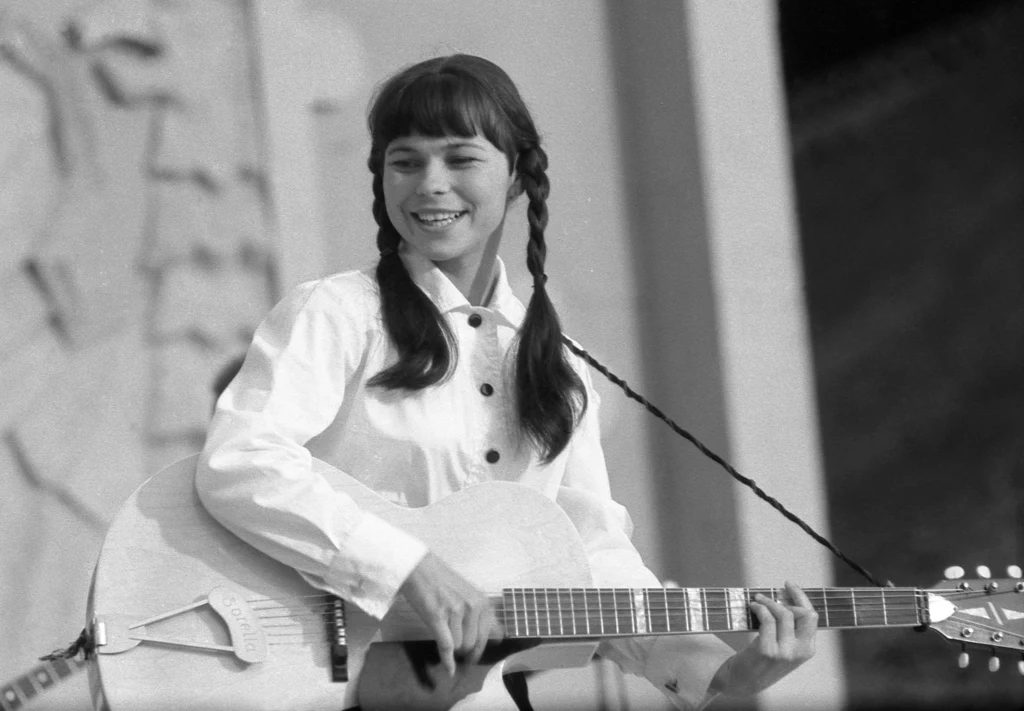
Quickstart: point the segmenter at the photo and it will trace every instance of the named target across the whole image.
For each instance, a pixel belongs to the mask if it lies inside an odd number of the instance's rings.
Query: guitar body
[[[414,677],[390,678],[409,663],[401,645],[371,643],[428,639],[427,631],[401,599],[383,621],[375,621],[352,605],[345,605],[349,682],[332,682],[330,644],[322,611],[325,598],[290,568],[257,551],[217,523],[203,508],[194,490],[195,456],[170,466],[143,484],[124,505],[109,529],[95,570],[89,613],[99,652],[90,672],[94,698],[112,711],[175,709],[286,709],[294,711],[338,711],[360,703],[366,708],[431,708],[486,709],[514,708],[499,680],[503,671],[585,665],[596,647],[594,640],[558,643],[518,652],[494,666],[470,669],[429,694]],[[315,467],[362,506],[421,539],[434,552],[486,592],[516,586],[581,587],[592,584],[583,546],[574,526],[561,508],[538,492],[517,484],[494,482],[471,487],[428,507],[413,510],[396,506],[335,469],[316,460]],[[203,602],[216,599],[220,611]]]

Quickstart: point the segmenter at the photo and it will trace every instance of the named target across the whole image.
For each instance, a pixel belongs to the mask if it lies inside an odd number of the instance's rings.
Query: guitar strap
[[[830,541],[817,532],[803,520],[761,489],[753,480],[741,474],[723,458],[712,451],[692,434],[679,426],[662,411],[633,389],[621,378],[613,373],[584,349],[567,337],[563,336],[563,341],[567,347],[610,381],[623,390],[627,397],[641,404],[653,415],[669,426],[672,431],[690,442],[703,454],[726,470],[732,477],[752,490],[755,494],[797,525],[816,541],[828,549],[841,560],[878,587],[892,586],[891,582],[884,584],[863,567],[844,554]]]
[[[517,671],[503,675],[503,682],[509,694],[520,711],[534,711],[529,699],[527,679],[527,672],[523,671]]]

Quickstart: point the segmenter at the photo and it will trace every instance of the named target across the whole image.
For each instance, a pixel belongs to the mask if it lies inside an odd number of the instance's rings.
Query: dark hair
[[[435,305],[415,284],[397,253],[402,239],[387,215],[383,187],[384,153],[392,140],[415,133],[430,137],[481,135],[505,154],[528,200],[529,237],[526,262],[535,284],[516,342],[515,379],[516,410],[522,432],[541,450],[543,462],[550,462],[564,449],[587,406],[586,388],[569,362],[557,314],[546,292],[544,232],[548,218],[546,202],[549,192],[546,155],[540,145],[539,135],[527,108],[513,82],[500,67],[481,57],[459,54],[428,60],[402,70],[379,87],[367,118],[372,141],[368,165],[373,175],[373,213],[378,225],[377,245],[382,255],[375,274],[381,291],[383,322],[400,355],[398,362],[374,376],[369,383],[392,389],[421,389],[440,382],[449,376],[457,356],[455,339]]]

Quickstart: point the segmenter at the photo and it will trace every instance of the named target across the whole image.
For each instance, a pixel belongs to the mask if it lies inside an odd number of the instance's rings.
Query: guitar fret
[[[515,590],[513,589],[510,596],[512,604],[512,608],[514,625],[514,632],[515,636],[520,636],[518,608],[515,597]]]
[[[854,626],[858,625],[857,605],[855,593],[851,587],[850,592],[850,597],[852,605],[853,618],[854,622]]]
[[[669,591],[663,588],[662,590],[663,604],[665,612],[665,618],[666,628],[664,631],[668,632],[672,632],[671,619],[668,603],[668,595]]]
[[[631,593],[627,590],[622,590],[616,589],[613,595],[616,613],[616,632],[620,633],[620,625],[625,628],[626,633],[635,632],[634,611]],[[625,619],[622,619],[623,613],[625,614]]]
[[[544,615],[542,608],[542,604],[544,603],[544,593],[543,589],[537,588],[531,588],[534,604],[534,608],[537,631],[536,632],[539,637],[544,635],[543,629]]]
[[[543,591],[533,587],[532,592],[534,604],[534,610],[536,626],[536,632],[537,636],[543,636],[542,626],[543,620],[543,614],[541,608],[541,603],[543,599]]]
[[[543,591],[544,599],[545,615],[547,622],[548,632],[548,636],[551,636],[552,631],[551,628],[551,617],[548,596],[548,589],[544,587]]]
[[[703,620],[704,625],[703,629],[707,631],[714,631],[714,628],[711,623],[710,610],[707,599],[707,590],[704,588],[699,588],[700,592],[704,619]]]
[[[562,595],[558,593],[557,601],[558,613],[559,635],[564,637],[565,636],[563,620],[562,609]]]
[[[590,622],[590,616],[588,598],[587,593],[585,589],[582,596],[584,604],[584,617],[586,624],[586,631],[588,635],[591,633]]]
[[[603,603],[601,593],[601,589],[598,589],[597,594],[598,612],[600,624],[600,631],[603,636],[605,633],[605,627],[604,616]]]
[[[529,610],[527,598],[527,593],[525,588],[521,589],[523,618],[524,636],[530,636],[529,615]]]
[[[572,634],[577,636],[576,616],[574,600],[575,596],[571,588],[569,597],[570,603],[570,615],[572,622]]]
[[[527,588],[523,588],[521,593],[522,595],[522,603],[524,622],[525,634],[527,637],[531,636],[532,631],[531,627],[530,608],[528,594],[529,592]]]
[[[611,590],[611,607],[612,613],[615,617],[615,634],[618,634],[618,590]]]
[[[624,612],[624,617],[621,622],[627,634],[636,633],[636,611],[632,591],[625,589],[621,591],[622,602],[618,600],[620,594],[616,593],[617,610],[621,608],[620,613],[617,613],[617,618]]]

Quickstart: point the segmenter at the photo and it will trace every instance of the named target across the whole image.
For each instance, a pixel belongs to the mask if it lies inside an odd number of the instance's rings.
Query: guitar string
[[[622,618],[617,621],[607,618],[602,621],[590,619],[564,619],[560,622],[521,617],[514,619],[500,618],[499,622],[506,626],[505,636],[510,638],[543,636],[552,637],[585,637],[597,634],[608,636],[616,634],[633,635],[645,632],[651,634],[669,634],[706,633],[755,630],[753,617],[745,616],[746,625],[738,622],[717,626],[713,620],[692,625],[689,618],[651,620],[644,631],[634,625],[634,618]],[[891,619],[885,622],[880,618],[869,620],[850,618],[846,621],[829,625],[835,629],[853,629],[867,627],[918,627],[922,621],[915,615],[904,619]],[[295,642],[317,634],[297,626],[296,631],[270,634],[267,644],[292,643],[281,642],[280,638],[298,638]]]
[[[616,595],[623,596],[634,594],[632,589],[572,589],[568,591],[553,589],[508,589],[512,595],[526,593],[534,599],[523,599],[521,610],[497,609],[497,614],[507,623],[538,626],[544,624],[550,627],[554,624],[553,615],[558,615],[562,625],[632,626],[636,612],[634,604],[613,600],[607,604],[603,598]],[[878,619],[872,617],[881,611],[884,622],[891,616],[896,621],[901,614],[917,614],[921,600],[918,590],[911,588],[903,589],[884,588],[880,589],[860,589],[861,599],[856,601],[843,595],[843,589],[807,591],[810,598],[833,618],[852,614],[855,623],[868,624]],[[708,600],[706,595],[723,595],[731,588],[705,589],[702,604],[676,604],[689,593],[682,589],[643,589],[648,596],[644,612],[653,625],[671,624],[673,617],[684,618],[698,614],[707,617],[733,617],[737,611],[728,600]],[[333,599],[296,614],[283,605],[260,609],[282,614],[257,614],[260,620],[282,620],[283,624],[277,625],[261,622],[263,628],[286,628],[305,620],[323,620],[326,613],[333,609]],[[594,601],[599,606],[607,605],[610,609],[591,611],[568,610],[561,607],[567,602],[572,605],[581,593],[587,605]],[[984,592],[956,589],[945,591],[958,599],[988,597]],[[777,590],[749,588],[747,592],[752,594],[758,592],[773,593]],[[325,599],[323,594],[300,596],[304,598]],[[260,598],[257,602],[275,604],[273,598]],[[742,614],[751,619],[748,607]],[[830,600],[829,594],[842,595]]]
[[[881,610],[897,611],[901,606],[907,610],[914,610],[919,607],[916,598],[903,600],[887,598],[876,601],[863,600],[853,604],[844,604],[837,602],[831,602],[817,609],[821,611],[827,609],[828,615],[840,615],[853,612],[865,614]],[[712,615],[735,611],[734,605],[725,602],[700,604],[677,604],[654,601],[645,604],[646,616],[680,613],[692,613],[702,611]],[[254,616],[260,620],[292,620],[312,618],[327,618],[333,610],[332,606],[321,609],[312,608],[304,611],[296,612],[283,608],[270,614],[258,614]],[[543,603],[518,604],[532,609],[521,613],[535,615],[544,614],[548,608],[552,614],[557,614],[560,606],[563,617],[569,614],[569,602],[564,600],[559,606],[552,600],[547,606]],[[615,615],[634,616],[636,608],[623,602],[617,609],[608,604],[605,611],[589,611],[590,617],[603,614],[613,618]],[[586,617],[585,611],[577,611],[578,615]]]
[[[590,611],[533,607],[527,606],[523,609],[498,608],[495,613],[501,620],[514,623],[520,621],[536,624],[555,625],[559,618],[563,624],[598,624],[612,625],[633,622],[637,610],[627,607]],[[832,605],[827,608],[830,618],[846,618],[854,622],[854,626],[870,624],[882,620],[897,624],[901,615],[913,614],[916,620],[920,607],[915,601],[894,601],[886,604]],[[685,606],[666,606],[654,604],[646,608],[644,617],[657,623],[671,622],[672,618],[687,619],[695,615],[705,618],[733,618],[737,611],[735,607],[723,605]],[[262,623],[264,629],[278,629],[291,627],[303,621],[320,621],[325,616],[315,610],[288,616],[259,617],[259,619],[283,620],[281,625]],[[750,618],[750,612],[745,608],[742,614]]]
[[[638,591],[649,597],[672,597],[689,595],[686,588],[600,588],[596,587],[578,588],[512,587],[490,595],[491,599],[500,600],[508,593],[522,594],[563,597],[570,596],[604,597],[617,595],[631,599]],[[936,593],[943,596],[986,597],[992,593],[973,589],[963,590],[959,587],[922,589],[909,587],[898,588],[894,587],[873,588],[853,587],[831,587],[827,588],[804,588],[809,597],[828,597],[851,594],[862,598],[866,596],[878,596],[887,600],[898,594]],[[287,602],[322,601],[318,603],[328,609],[337,599],[329,593],[310,593],[311,594],[274,597],[261,597],[247,598],[246,601],[253,610],[287,609]],[[743,592],[753,594],[762,593],[774,598],[781,588],[706,587],[697,589],[706,594],[716,595]]]
[[[915,590],[899,591],[889,589],[867,598],[863,593],[858,600],[853,596],[822,597],[812,592],[808,594],[814,605],[832,614],[850,610],[860,610],[869,611],[875,609],[894,608],[900,605],[917,606],[921,601],[921,596]],[[636,605],[631,601],[607,600],[592,592],[577,596],[560,593],[555,597],[548,595],[539,595],[514,601],[514,606],[556,608],[575,605],[577,601],[582,603],[609,607],[608,614],[614,614],[617,608],[621,614],[633,614]],[[651,615],[669,611],[703,609],[713,613],[719,610],[733,610],[736,604],[728,599],[713,599],[725,596],[721,593],[712,593],[714,598],[705,597],[698,603],[690,603],[681,595],[666,596],[650,595],[644,604]],[[323,615],[333,610],[333,602],[322,605],[315,605],[308,609],[297,613],[284,605],[254,610],[260,619],[286,619],[303,613]],[[948,596],[960,600],[977,597],[988,597],[982,594],[954,590],[946,592]]]
[[[916,590],[899,591],[895,589],[884,589],[884,592],[864,593],[858,598],[851,596],[822,597],[812,591],[808,593],[813,603],[830,612],[857,609],[867,610],[903,604],[910,606],[919,604],[920,596]],[[623,602],[624,593],[618,593],[618,599],[587,592],[581,595],[558,593],[554,598],[550,595],[540,595],[518,598],[510,604],[536,608],[560,606],[582,604],[606,606],[612,614],[616,608],[623,614],[631,614],[636,607],[631,598]],[[648,597],[644,605],[650,612],[701,609],[712,611],[734,609],[735,604],[722,593],[710,593],[698,602],[688,603],[684,595],[663,596],[655,594]],[[303,614],[325,614],[333,610],[333,602],[313,606],[297,613],[285,605],[253,609],[259,619],[285,619]],[[951,597],[983,597],[979,594],[957,596],[955,590],[948,593]],[[507,603],[502,599],[497,597],[496,602]]]
[[[616,596],[632,598],[638,591],[648,596],[679,596],[690,595],[685,588],[571,588],[516,587],[505,589],[501,592],[488,596],[498,600],[508,593],[551,596]],[[835,596],[849,593],[858,596],[875,596],[887,598],[900,594],[934,593],[985,596],[989,593],[972,590],[964,591],[957,588],[933,588],[927,589],[890,587],[886,588],[847,588],[836,587],[827,589],[817,588],[804,588],[808,596]],[[321,604],[328,607],[334,604],[334,598],[327,593],[293,596],[249,598],[245,601],[255,610],[286,608],[286,602],[296,601],[321,600]],[[697,589],[706,594],[718,595],[739,592],[770,594],[780,592],[781,588],[762,588],[706,587]]]
[[[920,597],[914,593],[897,597],[887,597],[868,600],[851,600],[847,598],[829,602],[819,601],[822,611],[827,609],[830,613],[857,610],[877,610],[902,606],[915,609],[921,602]],[[735,610],[735,604],[726,600],[687,604],[684,600],[677,603],[654,600],[643,603],[643,608],[649,614],[656,614],[668,611],[695,611],[704,610],[712,612]],[[560,608],[564,615],[570,607],[575,607],[575,601],[569,599],[550,600],[520,601],[507,604],[503,603],[499,609],[508,610],[517,606],[534,614],[540,614],[548,610],[556,613]],[[272,614],[261,613],[254,616],[262,620],[286,619],[304,616],[322,616],[332,611],[334,607],[312,608],[295,612],[283,607]],[[600,603],[590,600],[588,604],[601,605],[605,610],[576,610],[576,614],[617,614],[632,615],[638,607],[626,602],[608,603]]]
[[[628,608],[587,613],[580,611],[541,609],[532,610],[516,609],[500,609],[495,611],[496,617],[503,622],[522,622],[531,624],[558,625],[560,620],[563,625],[582,624],[614,626],[634,623],[636,611]],[[883,620],[895,625],[902,624],[901,616],[912,615],[914,620],[918,620],[919,606],[912,603],[901,604],[829,607],[829,618],[849,620],[853,626],[863,626]],[[717,619],[732,620],[738,611],[730,606],[665,608],[660,605],[645,610],[645,618],[655,623],[671,623],[673,619],[689,619],[695,616],[707,620],[709,624]],[[281,624],[260,623],[263,629],[276,630],[300,627],[303,622],[315,622],[323,620],[324,614],[313,611],[285,617],[277,616],[268,619],[282,620]],[[744,609],[740,614],[752,618],[750,610]]]
[[[904,624],[919,624],[920,620],[918,607],[908,607],[903,609],[879,608],[872,610],[839,610],[830,611],[831,626],[865,626],[881,622],[896,626]],[[583,624],[612,626],[632,623],[637,618],[631,613],[595,615],[541,615],[520,612],[498,612],[495,617],[501,622],[526,622],[548,626]],[[649,613],[644,616],[648,622],[674,624],[674,620],[703,619],[709,626],[717,620],[733,620],[737,611],[731,610],[716,611],[682,611],[677,614]],[[316,622],[319,618],[315,615],[295,617],[289,624],[275,625],[260,625],[265,630],[282,630],[304,627],[303,623]],[[740,615],[753,619],[749,612],[743,610]]]

